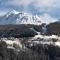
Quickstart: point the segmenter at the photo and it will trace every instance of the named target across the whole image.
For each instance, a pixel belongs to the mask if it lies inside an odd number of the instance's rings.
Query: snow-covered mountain
[[[34,16],[30,14],[21,12],[18,12],[14,10],[9,12],[3,16],[0,17],[0,24],[33,24],[38,25],[42,24],[40,17],[39,17],[36,15]]]

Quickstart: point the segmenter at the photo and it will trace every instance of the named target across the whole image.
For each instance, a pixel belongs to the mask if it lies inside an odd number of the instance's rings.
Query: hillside
[[[31,37],[36,35],[38,33],[36,32],[41,32],[42,30],[42,26],[40,25],[36,25],[26,24],[28,25],[24,24],[19,24],[21,25],[0,25],[0,36],[5,37],[12,37],[10,36],[15,37]]]
[[[56,21],[58,22],[51,23],[48,25],[47,26],[47,34],[52,34],[59,35],[60,37],[60,22]]]

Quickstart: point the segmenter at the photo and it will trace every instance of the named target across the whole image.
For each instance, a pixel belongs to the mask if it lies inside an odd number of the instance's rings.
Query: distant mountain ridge
[[[19,36],[24,37],[28,37],[29,35],[29,37],[34,36],[39,33],[38,32],[42,33],[40,34],[50,35],[55,34],[56,35],[60,35],[60,21],[57,21],[52,18],[52,19],[49,18],[51,17],[47,17],[49,15],[44,16],[40,16],[36,15],[35,16],[31,14],[23,12],[18,12],[14,10],[13,10],[9,12],[3,16],[0,16],[0,36],[6,37],[10,36],[17,37],[17,36],[21,37]],[[50,21],[48,20],[54,20],[48,24],[44,23],[43,19],[44,20],[47,22],[46,20],[47,20]],[[46,17],[47,19],[45,20]],[[56,21],[56,22],[55,23],[55,21]]]
[[[0,18],[0,25],[3,24],[30,24],[41,25],[42,23],[40,17],[39,17],[36,15],[34,16],[30,14],[21,12],[18,12],[14,10],[13,10],[9,12],[8,13],[1,17]]]

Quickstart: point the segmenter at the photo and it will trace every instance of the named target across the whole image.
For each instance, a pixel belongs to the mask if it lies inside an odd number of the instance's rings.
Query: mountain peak
[[[9,11],[6,15],[6,17],[7,17],[12,14],[14,15],[20,13],[18,12],[17,11],[13,9],[14,10]]]
[[[20,13],[19,12],[13,9],[14,10],[9,11],[8,13],[16,14]]]
[[[13,9],[10,13],[18,14],[19,12]]]
[[[42,24],[40,17],[39,18],[36,14],[35,16],[31,14],[23,12],[18,12],[14,10],[13,10],[9,12],[4,16],[2,16],[2,18],[0,22],[0,24],[29,24],[40,25]],[[5,23],[3,23],[3,22],[4,22]]]

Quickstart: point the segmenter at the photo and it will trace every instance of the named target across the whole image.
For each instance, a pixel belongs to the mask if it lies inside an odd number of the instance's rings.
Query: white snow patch
[[[55,45],[60,47],[60,42],[58,41],[54,43],[56,44]]]

